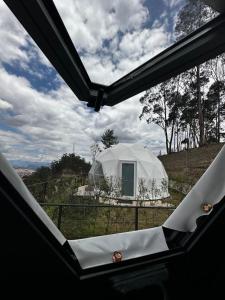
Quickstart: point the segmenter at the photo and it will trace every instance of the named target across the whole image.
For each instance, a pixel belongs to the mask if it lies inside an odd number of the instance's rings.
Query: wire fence
[[[174,211],[175,207],[162,207],[150,206],[146,207],[136,206],[102,205],[98,204],[94,205],[86,204],[88,205],[80,204],[65,204],[45,203],[41,203],[42,206],[57,226],[68,239],[76,239],[115,233],[130,231],[154,227],[162,225],[169,215]]]

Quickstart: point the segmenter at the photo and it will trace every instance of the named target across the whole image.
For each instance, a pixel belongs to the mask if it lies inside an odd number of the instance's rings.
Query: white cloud
[[[164,26],[154,28],[150,29],[144,29],[141,31],[137,31],[129,32],[123,35],[120,42],[114,42],[115,40],[112,41],[113,45],[109,53],[99,54],[88,54],[81,56],[84,64],[88,71],[90,76],[93,81],[105,84],[110,84],[151,58],[163,50],[169,45],[170,39],[170,35],[166,31]]]
[[[80,53],[83,62],[90,76],[93,81],[105,84],[109,84],[115,81],[136,67],[145,62],[167,47],[169,43],[169,36],[164,26],[155,24],[152,28],[145,27],[146,23],[151,17],[151,13],[149,9],[142,0],[117,0],[111,1],[97,0],[93,1],[89,0],[82,1],[70,0],[66,2],[58,0],[55,0],[56,6],[59,11],[73,42]]]
[[[136,67],[167,47],[169,38],[164,26],[159,26],[155,23],[154,28],[145,28],[146,21],[151,17],[151,13],[143,0],[116,0],[112,1],[98,0],[93,1],[89,0],[80,1],[76,0],[70,0],[66,1],[55,0],[56,5],[75,45],[80,53],[85,66],[92,80],[98,82],[105,84],[110,84]],[[28,64],[31,59],[36,59],[41,64],[51,67],[50,63],[19,23],[5,4],[1,1],[0,8],[0,62],[6,62],[12,64],[16,61],[28,72],[35,74]]]
[[[151,146],[157,154],[164,145],[164,139],[162,130],[155,125],[147,125],[145,121],[140,121],[139,116],[141,109],[139,101],[140,95],[126,101],[114,107],[105,107],[98,113],[94,113],[91,109],[87,108],[85,103],[79,102],[69,88],[61,82],[57,90],[46,92],[39,92],[33,88],[28,80],[22,77],[7,73],[1,63],[6,62],[13,65],[16,60],[26,72],[37,72],[29,69],[29,62],[33,59],[50,68],[50,64],[3,2],[0,2],[0,109],[1,115],[0,128],[7,126],[15,129],[15,131],[0,130],[1,151],[10,159],[15,159],[35,161],[50,161],[60,157],[63,153],[72,151],[73,143],[75,143],[76,152],[85,157],[90,158],[89,146],[101,136],[105,129],[109,128],[114,129],[121,142],[138,142]],[[109,84],[159,52],[168,45],[169,36],[164,26],[156,23],[152,28],[144,28],[147,18],[152,15],[142,0],[121,0],[107,1],[103,0],[65,1],[55,0],[72,38],[82,55],[83,60],[93,80],[99,82]]]
[[[163,27],[159,27],[161,28],[153,28],[152,30],[146,29],[142,30],[141,32],[137,31],[130,33],[127,34],[123,37],[119,46],[119,48],[123,55],[130,58],[134,57],[136,58],[142,56],[144,53],[144,55],[150,51],[154,52],[154,49],[165,46],[167,43],[167,36],[165,31]]]
[[[8,102],[1,99],[0,100],[0,110],[6,110],[10,109],[10,111],[13,107],[12,104],[8,103]]]
[[[2,98],[6,99],[10,106],[13,106],[13,114],[5,114],[2,124],[17,128],[16,138],[7,139],[3,138],[3,144],[7,143],[7,149],[3,148],[3,152],[11,159],[15,159],[15,157],[26,160],[26,159],[49,161],[61,156],[63,153],[72,151],[72,144],[75,143],[77,153],[87,158],[90,158],[89,146],[96,140],[98,140],[106,128],[112,128],[119,137],[120,141],[140,142],[146,144],[152,145],[156,151],[163,146],[163,134],[156,126],[152,132],[149,127],[144,121],[140,121],[138,117],[140,112],[139,95],[113,108],[108,107],[104,107],[99,114],[90,111],[85,104],[77,100],[69,89],[64,85],[56,91],[49,93],[43,93],[35,91],[30,85],[28,81],[23,78],[8,74],[4,69],[0,69],[0,94]],[[7,132],[7,136],[13,137],[16,134]],[[157,144],[158,139],[162,142]],[[2,131],[0,134],[2,139]]]
[[[124,33],[131,30],[140,29],[145,22],[149,14],[149,12],[142,0],[122,0],[124,1],[116,0],[112,1],[98,0],[85,0],[81,1],[77,0],[68,0],[66,1],[56,0],[54,1],[59,12],[74,43],[79,51],[87,51],[92,53],[102,48],[104,40],[109,40],[114,38],[118,32]]]
[[[171,8],[172,9],[176,7],[185,3],[185,0],[163,0],[164,4]]]
[[[27,36],[28,36],[14,16],[10,11],[3,1],[1,1],[0,4],[0,58],[0,62],[6,62],[8,63],[16,60],[22,62],[28,61],[28,54],[20,48],[27,46]]]
[[[12,65],[16,62],[19,63],[20,67],[27,70],[31,73],[33,71],[29,69],[28,65],[32,58],[40,63],[49,67],[53,67],[48,60],[28,34],[23,27],[18,21],[10,10],[4,2],[0,0],[0,64],[5,63]]]

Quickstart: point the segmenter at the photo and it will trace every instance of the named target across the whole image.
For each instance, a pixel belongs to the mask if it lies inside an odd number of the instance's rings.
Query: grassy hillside
[[[182,183],[188,183],[192,185],[198,180],[208,167],[221,149],[224,143],[218,144],[212,144],[204,146],[204,147],[186,150],[180,152],[167,155],[160,156],[159,158],[163,163],[169,177],[169,178]]]

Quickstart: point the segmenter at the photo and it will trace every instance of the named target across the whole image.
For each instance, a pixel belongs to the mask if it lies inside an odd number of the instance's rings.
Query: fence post
[[[58,207],[58,217],[57,226],[59,230],[61,227],[62,212],[62,205],[61,205],[59,206]]]
[[[139,218],[138,213],[138,207],[135,207],[135,230],[138,230],[138,216]]]

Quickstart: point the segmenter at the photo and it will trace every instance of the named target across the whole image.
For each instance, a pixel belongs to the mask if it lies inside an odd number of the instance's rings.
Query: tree
[[[179,117],[179,110],[178,110],[180,98],[179,87],[179,77],[176,77],[162,83],[148,90],[140,100],[144,107],[143,107],[141,115],[138,117],[141,119],[145,117],[147,124],[154,123],[162,128],[164,132],[165,137],[166,147],[167,153],[171,153],[172,149],[172,143],[174,135],[174,131],[177,120]]]
[[[223,84],[225,72],[225,55],[223,54],[216,58],[182,73],[178,76],[156,86],[147,91],[139,101],[144,105],[140,118],[146,117],[147,123],[154,123],[158,125],[163,129],[165,136],[167,153],[171,153],[175,148],[178,152],[181,148],[182,144],[186,144],[188,148],[202,146],[207,142],[215,141],[220,142],[220,137],[224,135],[221,131],[221,122],[225,119],[224,112],[224,86]],[[205,5],[201,1],[191,0],[187,0],[187,4],[182,8],[177,17],[175,29],[175,34],[176,40],[182,39],[206,23],[217,15],[211,8]],[[213,78],[214,82],[209,89],[209,84]]]
[[[207,85],[209,81],[207,74],[207,70],[206,65],[201,65],[201,67],[199,66],[190,70],[184,74],[183,79],[183,84],[185,92],[188,94],[189,100],[184,105],[184,111],[186,108],[186,113],[189,112],[188,120],[186,119],[187,123],[190,127],[189,128],[194,131],[194,135],[192,134],[194,140],[194,144],[200,146],[204,145],[206,143],[205,120],[204,116],[205,94],[205,90]]]
[[[181,145],[183,141],[188,139],[188,143],[187,147],[197,147],[199,143],[199,141],[198,134],[199,136],[198,127],[198,110],[196,107],[196,98],[191,96],[190,90],[184,93],[181,98],[180,111],[181,109],[180,121],[179,125],[180,129],[181,139],[178,143],[177,150],[178,152],[180,149],[180,145]]]
[[[219,13],[214,12],[209,6],[205,5],[202,1],[190,0],[188,0],[185,6],[179,11],[176,22],[175,31],[176,40],[179,40],[185,37],[189,34],[190,34],[205,24],[213,18]]]
[[[213,59],[208,61],[207,64],[209,71],[209,76],[215,81],[211,85],[208,92],[207,97],[207,107],[210,111],[210,108],[213,114],[214,114],[215,122],[214,130],[215,134],[213,138],[219,143],[222,135],[221,131],[220,133],[221,127],[221,122],[224,118],[224,89],[225,67],[225,55],[224,53],[220,55]]]
[[[90,163],[88,163],[82,158],[78,155],[76,155],[73,153],[68,154],[66,153],[58,160],[51,163],[50,167],[53,175],[59,175],[63,173],[65,171],[70,171],[75,174],[77,175],[86,176],[88,173],[90,169]]]
[[[94,162],[96,158],[97,155],[102,151],[98,143],[97,142],[95,143],[90,146],[90,150],[92,155],[92,161]]]
[[[221,134],[221,124],[224,119],[225,115],[225,103],[221,101],[224,99],[225,91],[225,85],[223,81],[218,80],[211,84],[207,95],[207,99],[205,107],[205,112],[204,112],[206,120],[207,120],[207,127],[208,139],[209,141],[220,142]]]
[[[118,138],[117,136],[114,136],[114,131],[110,129],[107,129],[103,134],[101,138],[101,142],[102,142],[105,148],[106,149],[111,147],[112,145],[117,144],[119,143]]]
[[[176,24],[175,29],[175,34],[177,41],[183,38],[197,29],[209,21],[213,17],[217,14],[214,11],[200,1],[192,0],[188,0],[187,4],[181,10],[178,15]],[[196,87],[195,95],[197,102],[198,117],[199,135],[199,144],[200,146],[204,145],[206,141],[205,138],[205,132],[204,115],[203,113],[204,109],[204,105],[202,97],[202,83],[204,82],[201,77],[203,77],[207,74],[202,74],[206,72],[207,64],[202,64],[200,67],[199,65],[192,69],[184,73],[183,75],[187,74],[186,79],[186,83],[187,85],[191,84],[190,79],[195,81],[195,89]],[[193,77],[190,77],[190,72]]]

